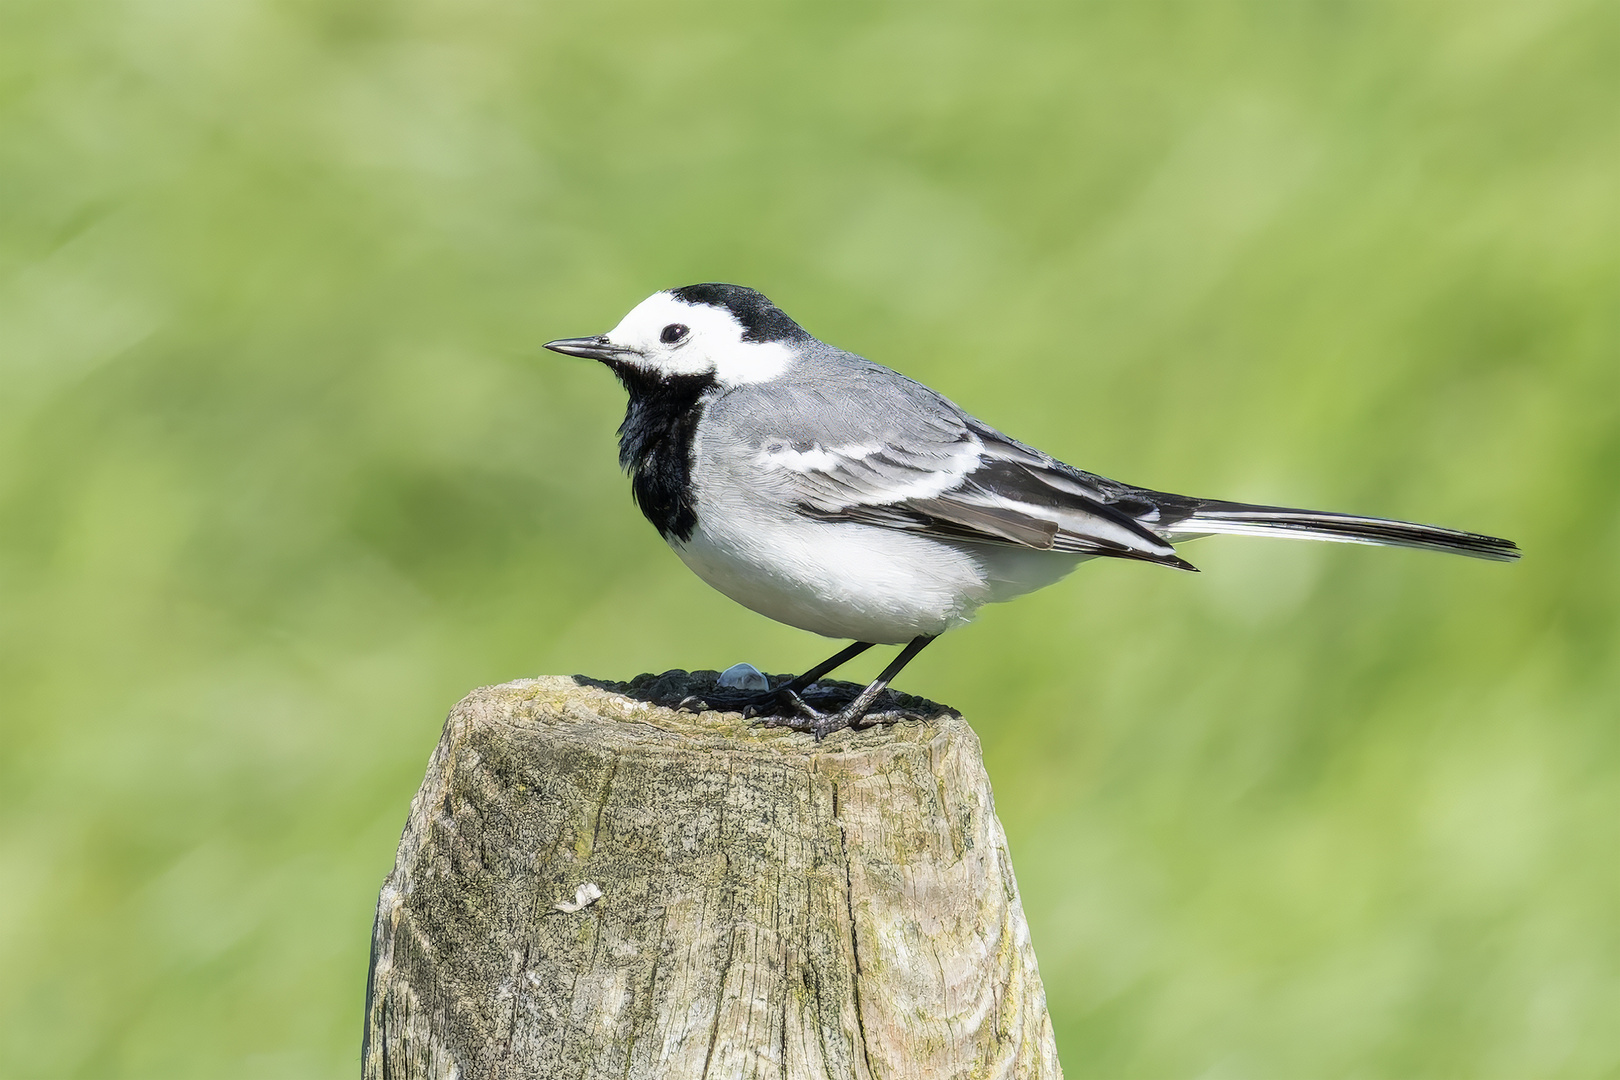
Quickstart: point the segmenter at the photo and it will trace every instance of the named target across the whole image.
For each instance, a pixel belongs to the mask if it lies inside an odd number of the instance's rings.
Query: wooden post
[[[750,725],[734,713],[678,712],[660,705],[712,687],[715,674],[673,672],[618,687],[576,677],[525,680],[475,691],[453,709],[411,812],[377,910],[367,994],[363,1072],[376,1080],[441,1078],[1030,1077],[1060,1077],[1041,981],[976,737],[960,716],[914,698],[906,703],[932,718],[812,741],[811,736]]]

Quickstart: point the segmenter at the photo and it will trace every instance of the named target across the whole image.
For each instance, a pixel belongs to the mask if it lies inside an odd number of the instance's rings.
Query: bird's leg
[[[712,691],[704,696],[722,701],[727,707],[738,709],[748,716],[772,707],[786,708],[797,712],[804,704],[798,695],[819,679],[872,647],[874,643],[857,641],[780,687],[726,701],[723,694]],[[700,705],[699,695],[690,695],[680,703],[679,708]]]
[[[857,641],[794,679],[786,688],[796,693],[800,693],[822,677],[873,647],[873,643]]]
[[[871,713],[872,706],[904,667],[933,640],[934,636],[919,636],[911,641],[872,683],[843,708],[834,713],[821,713],[794,694],[793,705],[795,715],[791,717],[761,717],[759,722],[768,726],[783,726],[793,730],[813,733],[818,741],[832,732],[848,727],[868,727],[896,717],[893,712]]]

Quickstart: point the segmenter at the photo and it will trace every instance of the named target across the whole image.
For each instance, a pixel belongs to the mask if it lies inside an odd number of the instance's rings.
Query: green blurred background
[[[831,646],[743,611],[690,576],[634,509],[614,456],[623,393],[600,367],[541,352],[545,339],[603,331],[653,289],[716,278],[760,287],[817,335],[923,379],[986,420],[1086,468],[1171,491],[1413,517],[1516,538],[1527,558],[1513,567],[1404,552],[1215,537],[1183,550],[1205,574],[1100,564],[953,634],[908,669],[901,686],[962,707],[981,733],[1071,1077],[1596,1077],[1620,1070],[1620,11],[1601,2],[1096,3],[1046,7],[570,5],[509,0],[7,0],[0,8],[0,708],[0,1075],[11,1077],[344,1077],[356,1072],[370,917],[412,795],[448,707],[472,686],[547,672],[622,677],[679,666],[802,669]]]

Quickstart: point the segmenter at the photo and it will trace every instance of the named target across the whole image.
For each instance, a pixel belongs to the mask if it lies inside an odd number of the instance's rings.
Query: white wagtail
[[[756,290],[712,282],[654,293],[605,335],[551,341],[545,348],[602,362],[616,374],[630,396],[620,435],[620,457],[641,510],[690,569],[726,596],[776,621],[854,644],[765,697],[787,713],[779,723],[817,735],[891,718],[873,705],[902,668],[939,634],[969,621],[982,604],[1004,601],[1053,583],[1093,557],[1128,558],[1193,571],[1171,544],[1209,534],[1232,533],[1419,548],[1503,561],[1519,558],[1508,540],[1427,525],[1353,515],[1193,498],[1126,485],[1067,465],[978,421],[926,386],[875,363],[817,340]],[[877,643],[905,645],[879,677],[842,709],[823,713],[800,697],[816,680]]]

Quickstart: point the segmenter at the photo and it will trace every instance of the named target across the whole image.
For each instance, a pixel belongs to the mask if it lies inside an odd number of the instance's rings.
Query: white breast
[[[672,541],[672,548],[697,575],[731,599],[774,620],[821,635],[884,644],[901,644],[918,636],[938,634],[969,621],[983,603],[1009,599],[1058,580],[1080,561],[1079,556],[998,546],[965,544],[870,525],[815,521],[746,491],[722,503],[707,497],[700,483],[695,491],[699,524],[688,542]]]

